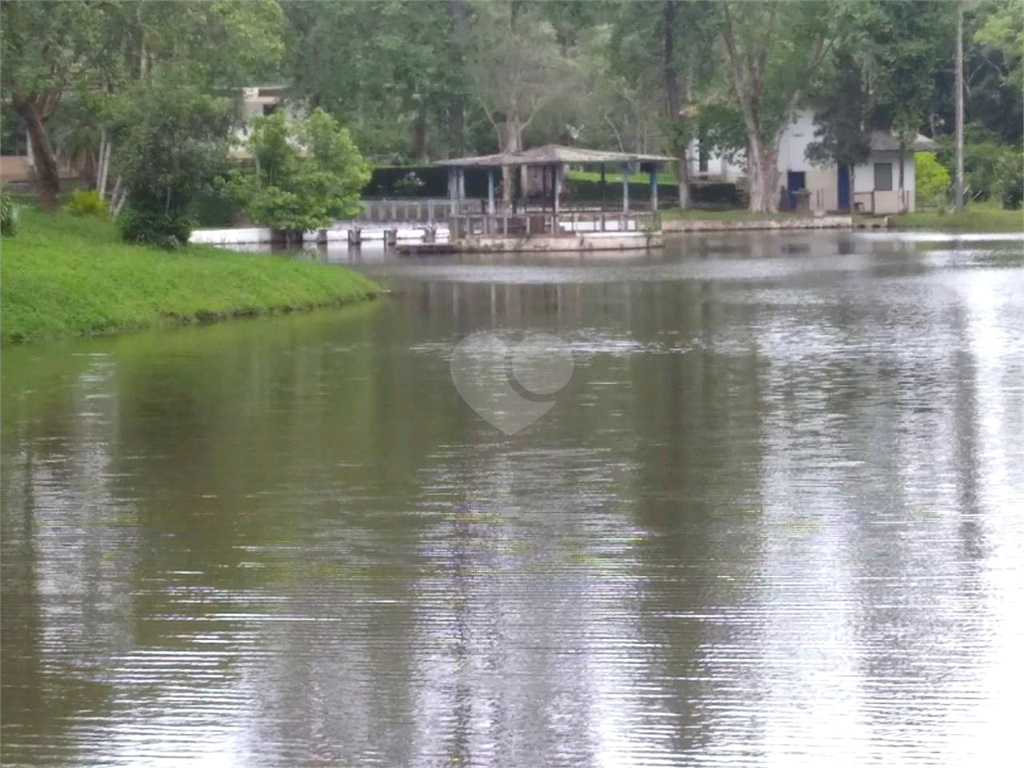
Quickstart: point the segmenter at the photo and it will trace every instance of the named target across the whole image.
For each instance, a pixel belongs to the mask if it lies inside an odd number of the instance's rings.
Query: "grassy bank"
[[[692,209],[685,210],[671,209],[661,211],[661,215],[664,220],[680,220],[721,221],[725,222],[736,221],[751,221],[778,220],[795,218],[796,214],[783,212],[777,213],[763,213],[755,212],[745,209],[718,209],[714,210]]]
[[[177,253],[123,244],[112,224],[92,218],[77,218],[61,213],[50,215],[31,209],[22,209],[18,236],[1,240],[0,252],[0,343],[6,344],[41,338],[143,328],[160,325],[283,312],[349,303],[375,295],[380,289],[367,278],[347,269],[271,256],[231,253],[208,246],[195,245]]]
[[[569,171],[567,175],[569,180],[600,182],[601,176],[600,171]],[[663,171],[658,174],[658,185],[673,185],[677,184],[675,172],[671,171]],[[649,173],[635,173],[630,175],[629,180],[630,184],[650,184]],[[622,184],[622,173],[606,170],[606,184]]]
[[[932,230],[956,232],[992,233],[1007,232],[1024,232],[1024,213],[1020,210],[1005,210],[999,207],[981,204],[969,205],[962,213],[947,212],[943,214],[936,210],[926,210],[892,216],[890,220],[892,228],[906,230]]]

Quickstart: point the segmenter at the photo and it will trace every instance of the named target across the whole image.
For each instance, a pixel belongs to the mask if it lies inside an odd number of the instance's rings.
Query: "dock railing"
[[[464,199],[460,201],[454,201],[448,198],[425,198],[423,199],[380,199],[363,201],[363,211],[356,219],[361,222],[374,223],[433,223],[446,221],[455,215],[465,215],[485,212],[487,203],[484,199]]]
[[[453,240],[476,236],[485,236],[527,238],[534,236],[568,236],[584,232],[646,232],[660,229],[660,216],[654,212],[614,212],[595,210],[570,210],[557,214],[530,210],[520,213],[475,214],[453,216],[449,220],[450,235]]]

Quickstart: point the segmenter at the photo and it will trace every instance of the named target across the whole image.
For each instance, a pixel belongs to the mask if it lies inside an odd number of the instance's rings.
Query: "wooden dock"
[[[458,251],[453,243],[437,242],[422,242],[420,243],[399,243],[396,247],[398,254],[405,256],[423,256],[452,254]]]

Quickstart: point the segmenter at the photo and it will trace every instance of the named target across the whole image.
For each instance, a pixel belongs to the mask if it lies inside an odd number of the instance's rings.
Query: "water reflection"
[[[1024,290],[1019,251],[886,244],[831,234],[761,238],[694,238],[664,254],[570,261],[467,258],[402,263],[367,257],[362,268],[388,276],[396,292],[386,301],[345,311],[4,350],[2,389],[2,748],[4,765],[674,765],[967,764],[969,756],[1002,765],[1013,747],[1011,719],[1024,674],[1016,649],[1022,632],[1022,449]],[[545,418],[508,439],[473,413],[450,384],[447,356],[462,336],[485,330],[557,333],[575,352],[576,375]]]

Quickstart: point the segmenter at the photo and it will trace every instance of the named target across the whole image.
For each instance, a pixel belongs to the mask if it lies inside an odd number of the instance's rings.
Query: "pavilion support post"
[[[488,168],[488,214],[492,217],[495,213],[495,187],[494,168]]]
[[[630,169],[628,164],[624,164],[622,167],[622,180],[623,202],[623,213],[629,213],[629,183]]]
[[[465,200],[465,169],[460,168],[458,174],[458,199],[461,201]]]
[[[528,185],[529,183],[527,166],[516,166],[516,175],[519,179],[522,212],[525,214],[527,211],[528,197]]]
[[[603,212],[605,208],[606,186],[606,166],[603,162],[600,166],[600,210]]]
[[[561,182],[558,165],[553,165],[551,169],[553,181],[552,187],[553,191],[553,215],[552,234],[557,234],[559,227]]]
[[[656,216],[658,209],[658,165],[652,165],[650,172],[650,188],[651,210]]]

